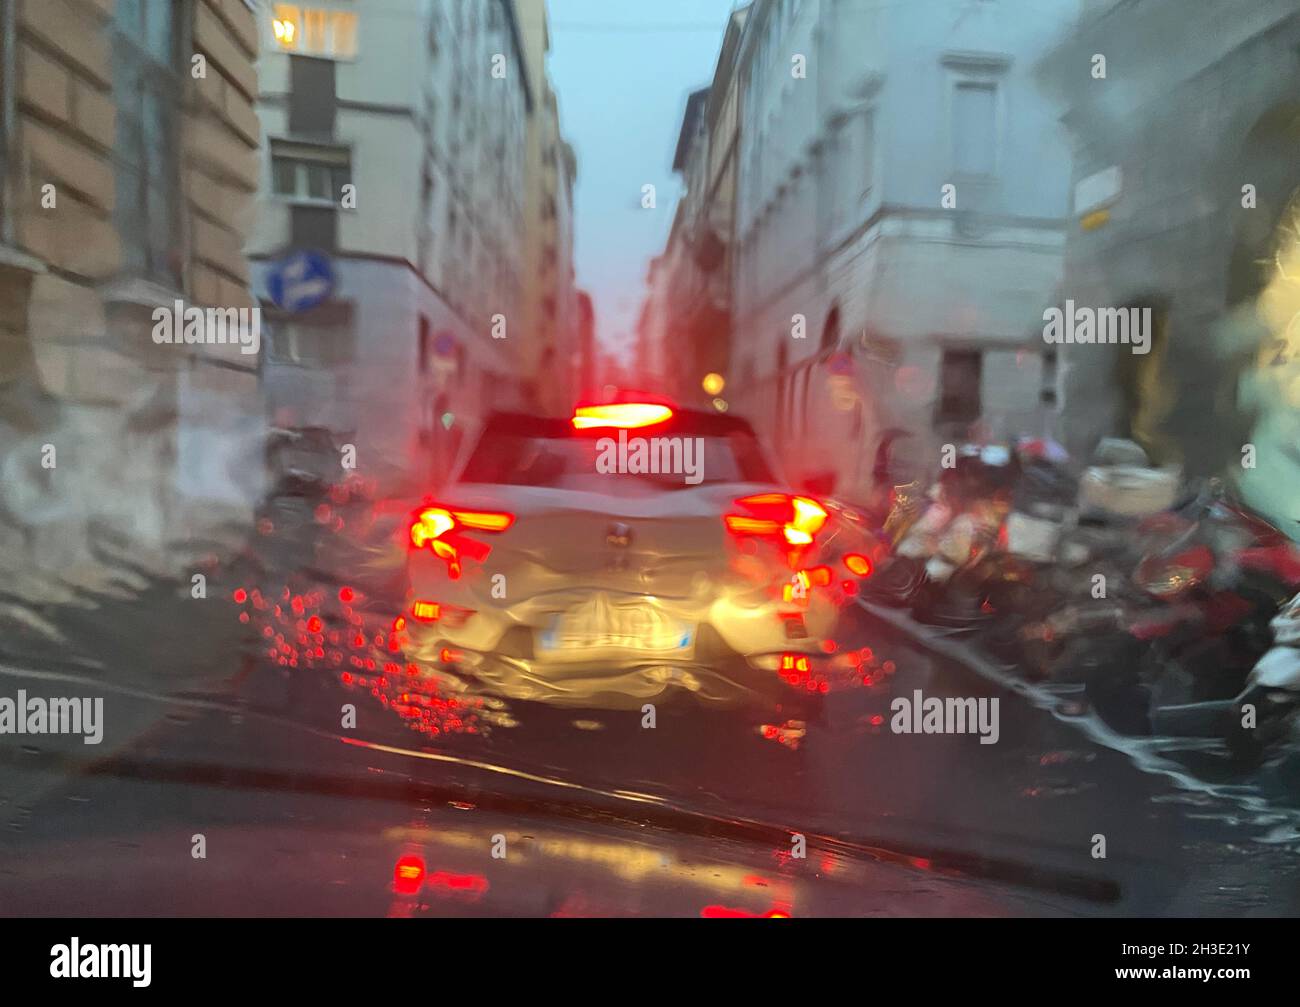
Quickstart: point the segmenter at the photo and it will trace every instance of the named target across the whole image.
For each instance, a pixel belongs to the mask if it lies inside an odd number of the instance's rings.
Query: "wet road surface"
[[[461,864],[444,878],[449,900],[423,912],[683,912],[728,895],[702,882],[686,904],[672,901],[686,862],[692,877],[731,877],[726,865],[768,872],[782,884],[836,883],[801,895],[804,912],[1291,914],[1300,909],[1295,814],[1138,766],[1133,758],[862,611],[852,646],[871,652],[852,682],[827,696],[825,722],[811,724],[797,749],[739,712],[666,708],[648,730],[638,715],[550,708],[473,696],[412,668],[385,628],[398,606],[384,577],[354,588],[324,574],[282,599],[288,623],[310,622],[311,596],[349,593],[355,632],[344,630],[336,663],[324,625],[322,660],[306,666],[312,633],[288,652],[231,598],[252,585],[250,570],[212,568],[207,600],[195,600],[183,585],[150,584],[31,608],[8,632],[0,661],[0,691],[105,696],[105,737],[96,747],[48,737],[4,738],[0,753],[0,901],[6,912],[192,912],[198,876],[211,912],[394,913],[420,911],[393,893],[393,863],[409,847]],[[922,694],[999,699],[998,743],[982,745],[976,735],[898,734],[890,730],[892,698]],[[520,846],[498,861],[488,851],[494,835],[529,837],[538,876],[528,875]],[[218,870],[194,875],[193,835],[210,844]],[[543,832],[561,852],[576,841],[590,856],[537,853]],[[271,615],[280,581],[263,567],[260,576]],[[321,884],[280,889],[306,868]],[[791,857],[792,835],[808,836],[808,858]],[[500,902],[469,899],[466,890],[493,890]],[[347,704],[356,707],[355,727],[340,723]]]

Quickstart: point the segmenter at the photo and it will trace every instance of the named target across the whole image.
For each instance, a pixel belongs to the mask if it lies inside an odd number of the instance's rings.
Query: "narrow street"
[[[1300,0],[304,0],[0,0],[0,917],[97,918],[105,940],[60,936],[19,954],[49,980],[111,978],[148,986],[150,941],[108,931],[113,917],[1063,917],[1092,917],[1082,970],[1101,979],[1239,980],[1270,971],[1242,920],[1300,913]],[[1021,942],[950,925],[932,941],[890,930],[934,974],[935,947],[961,947],[985,971],[1024,978],[1029,958],[1072,978],[1071,944],[1046,927]],[[192,968],[158,939],[160,978]],[[1159,931],[1153,920],[1199,917],[1214,927]]]

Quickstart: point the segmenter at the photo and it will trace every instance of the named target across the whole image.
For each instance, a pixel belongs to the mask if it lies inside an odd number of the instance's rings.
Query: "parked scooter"
[[[1152,714],[1152,733],[1224,738],[1237,758],[1253,764],[1279,743],[1300,738],[1300,594],[1270,621],[1274,644],[1252,668],[1241,691],[1230,699],[1159,708]]]
[[[1147,533],[1166,536],[1166,543],[1146,553],[1133,572],[1132,583],[1146,597],[1127,611],[1122,631],[1142,646],[1133,665],[1099,670],[1087,680],[1088,694],[1099,716],[1124,732],[1193,735],[1222,732],[1222,724],[1205,704],[1229,701],[1241,693],[1253,668],[1272,643],[1269,621],[1300,584],[1300,558],[1280,533],[1228,499],[1215,486],[1178,514],[1161,516],[1160,528]]]

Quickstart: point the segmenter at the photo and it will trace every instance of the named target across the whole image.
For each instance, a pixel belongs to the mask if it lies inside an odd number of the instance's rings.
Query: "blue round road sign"
[[[332,296],[335,286],[334,271],[329,257],[321,253],[302,249],[273,264],[268,274],[267,286],[270,299],[281,310],[292,313],[306,311],[324,302]]]

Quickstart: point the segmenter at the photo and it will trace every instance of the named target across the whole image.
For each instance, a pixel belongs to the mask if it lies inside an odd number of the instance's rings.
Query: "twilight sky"
[[[595,302],[598,338],[607,346],[626,346],[644,293],[645,272],[650,258],[663,248],[681,187],[670,166],[687,93],[710,82],[729,13],[741,0],[651,0],[645,4],[621,0],[549,0],[552,43],[550,70],[559,101],[562,131],[577,153],[575,265],[578,285],[590,291]],[[641,208],[641,187],[648,182],[657,186],[657,209]]]

